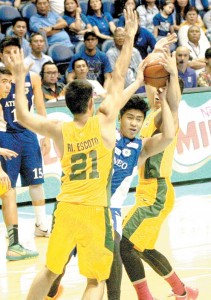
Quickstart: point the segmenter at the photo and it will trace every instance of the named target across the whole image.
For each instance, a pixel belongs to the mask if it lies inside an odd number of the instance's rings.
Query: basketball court
[[[211,203],[210,182],[205,183],[181,186],[176,187],[176,191],[177,197],[174,210],[164,224],[157,245],[157,249],[167,256],[177,272],[187,285],[198,287],[200,291],[199,300],[211,300],[211,290],[210,286],[211,278],[211,224],[210,220],[211,212]],[[46,249],[48,241],[47,238],[33,238],[34,224],[34,216],[32,206],[26,206],[24,207],[19,207],[19,222],[20,240],[23,245],[31,249],[37,249],[40,253],[39,257],[35,259],[12,262],[6,262],[5,255],[8,241],[5,237],[5,229],[2,218],[2,211],[0,214],[0,300],[21,300],[26,299],[27,292],[36,273],[44,266]],[[61,298],[65,300],[69,299],[80,300],[87,280],[78,273],[77,258],[73,258],[68,267],[65,275],[62,281],[64,288],[64,292]],[[154,296],[161,300],[174,299],[174,297],[169,298],[170,290],[169,286],[152,270],[146,264],[146,275],[148,279],[149,286],[152,291]],[[124,272],[122,284],[122,300],[133,300],[137,299],[136,294],[125,272]],[[53,209],[53,203],[47,205],[47,209],[49,224],[51,224],[51,216]],[[127,204],[131,204],[133,200],[133,193],[131,193],[127,200]],[[123,210],[125,214],[130,207],[127,206]],[[107,299],[105,291],[104,299]]]

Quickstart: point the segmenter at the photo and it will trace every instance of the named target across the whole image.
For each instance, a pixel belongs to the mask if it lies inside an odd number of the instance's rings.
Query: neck
[[[162,10],[161,15],[166,18],[168,17],[168,14],[167,14],[163,11]]]
[[[207,65],[206,66],[205,68],[207,73],[211,74],[211,66]]]
[[[50,87],[51,89],[51,90],[55,91],[56,89],[56,84],[53,84],[49,83],[49,84],[44,82],[44,84]]]
[[[94,56],[96,53],[96,48],[90,50],[88,49],[86,49],[85,52],[87,54],[90,56]]]
[[[36,52],[32,50],[32,55],[38,58],[41,58],[42,56],[42,52]]]
[[[187,67],[188,66],[181,65],[183,66],[179,65],[178,66],[178,70],[183,73],[186,71]]]
[[[89,111],[88,111],[84,114],[75,114],[74,117],[74,122],[76,125],[76,126],[80,128],[84,127],[84,126],[86,123],[89,117],[91,117],[91,115]]]
[[[153,8],[155,4],[153,3],[148,3],[147,6],[147,8]]]
[[[100,9],[96,11],[95,10],[95,15],[100,16],[102,16],[101,9]]]

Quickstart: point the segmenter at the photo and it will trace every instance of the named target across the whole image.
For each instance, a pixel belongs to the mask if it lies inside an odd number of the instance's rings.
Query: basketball
[[[146,68],[144,70],[144,79],[145,83],[154,87],[159,88],[166,86],[166,82],[169,77],[169,74],[162,65],[158,64],[163,60],[163,56],[162,53],[151,53],[145,58],[144,62],[148,63],[147,64]]]

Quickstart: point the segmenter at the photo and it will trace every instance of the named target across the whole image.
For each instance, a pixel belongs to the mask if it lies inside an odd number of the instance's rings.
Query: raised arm
[[[143,147],[139,157],[138,166],[140,167],[145,161],[148,157],[152,156],[161,152],[172,142],[175,135],[174,122],[173,118],[167,99],[166,95],[169,87],[162,89],[159,90],[159,98],[161,102],[161,116],[163,121],[161,129],[161,132],[156,134],[149,138],[144,138],[143,141]]]
[[[46,117],[31,113],[28,109],[28,102],[25,95],[25,77],[29,70],[31,66],[26,66],[24,63],[24,58],[23,51],[21,50],[17,52],[13,51],[11,57],[6,57],[7,61],[6,64],[12,73],[15,81],[15,86],[16,86],[15,90],[16,94],[15,101],[17,118],[20,123],[25,127],[32,131],[40,134],[47,137],[54,139],[61,153],[63,153],[63,142],[61,136],[61,125],[59,121],[55,127],[55,121],[49,120]]]
[[[123,95],[124,84],[125,78],[131,58],[134,40],[138,25],[137,13],[128,7],[124,12],[125,18],[125,28],[126,34],[125,41],[119,56],[116,62],[112,76],[112,80],[110,80],[107,89],[107,94],[106,98],[102,103],[99,108],[98,114],[99,113],[106,115],[106,121],[115,120],[119,110],[124,106],[127,101],[124,100]]]

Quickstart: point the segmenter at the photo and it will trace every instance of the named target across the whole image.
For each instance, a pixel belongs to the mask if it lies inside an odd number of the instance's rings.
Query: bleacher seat
[[[1,32],[4,33],[5,33],[7,28],[11,25],[12,25],[12,21],[14,18],[21,17],[20,12],[15,8],[11,6],[3,5],[1,5],[0,8],[0,16]]]
[[[112,40],[105,40],[102,44],[101,49],[105,54],[113,45],[114,47],[114,41]]]
[[[47,53],[47,55],[51,56],[51,57],[56,64],[61,75],[64,75],[66,70],[73,55],[73,51],[68,47],[60,43],[56,43],[53,45],[49,46]]]
[[[102,1],[103,5],[103,10],[104,12],[108,12],[113,16],[114,16],[115,10],[114,2],[111,0],[104,0]]]
[[[79,2],[82,12],[82,13],[86,15],[87,13],[88,4],[87,0],[80,0]]]
[[[83,41],[81,41],[77,43],[75,47],[75,53],[77,53],[81,51],[83,49],[84,49],[85,46]]]
[[[22,17],[27,18],[25,19],[29,20],[31,16],[37,13],[37,11],[36,6],[32,3],[28,3],[26,4],[22,7],[21,12]]]

